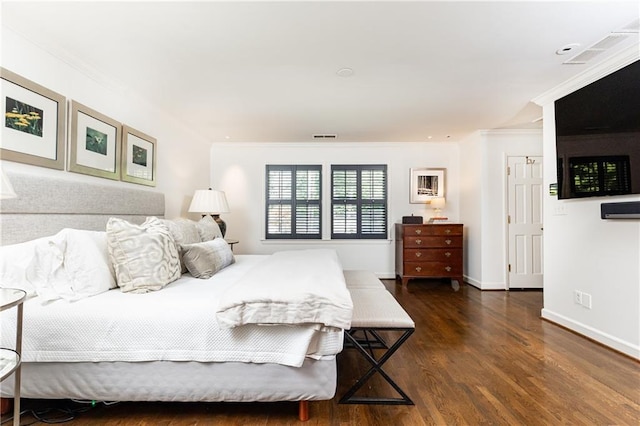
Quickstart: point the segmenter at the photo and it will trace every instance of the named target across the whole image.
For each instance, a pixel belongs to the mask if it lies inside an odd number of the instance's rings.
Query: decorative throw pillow
[[[117,284],[123,292],[145,293],[151,291],[159,290],[181,276],[180,265],[178,252],[172,236],[168,228],[157,217],[150,217],[141,225],[136,225],[120,218],[110,218],[107,224],[107,235],[109,255],[115,270]]]
[[[176,249],[179,253],[180,251],[179,247],[184,244],[193,244],[201,241],[196,222],[188,219],[180,218],[171,220],[159,219],[169,230],[173,238],[176,245]],[[185,266],[180,255],[181,272],[183,273],[187,272],[186,266]]]
[[[208,241],[212,240],[216,238],[222,238],[222,234],[220,229],[218,225],[213,218],[209,215],[205,215],[201,220],[196,223],[201,242]]]
[[[188,244],[181,246],[182,257],[187,268],[191,275],[197,278],[205,279],[209,278],[222,269],[236,261],[228,243],[223,238],[217,238],[212,240],[193,244]]]

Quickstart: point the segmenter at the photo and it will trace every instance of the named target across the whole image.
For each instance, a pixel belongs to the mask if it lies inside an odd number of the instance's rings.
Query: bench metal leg
[[[351,329],[347,331],[360,345],[364,347],[366,346],[370,353],[373,357],[373,349],[388,349],[389,347],[385,340],[376,330],[370,329]],[[345,348],[351,348],[355,347],[350,341],[346,341],[344,345]]]
[[[349,347],[355,347],[369,362],[372,366],[344,395],[338,403],[345,404],[383,404],[406,405],[415,405],[409,397],[391,378],[382,368],[383,364],[389,359],[414,331],[414,328],[353,328],[344,334]],[[376,371],[400,394],[401,398],[356,397],[354,395]],[[369,332],[384,343],[384,347],[376,346],[372,346],[366,347],[367,341],[358,340],[353,334],[359,330],[364,331],[365,335]],[[394,344],[387,348],[386,343],[377,333],[382,330],[404,332]],[[378,359],[373,357],[373,347],[377,349],[386,348],[386,352]]]

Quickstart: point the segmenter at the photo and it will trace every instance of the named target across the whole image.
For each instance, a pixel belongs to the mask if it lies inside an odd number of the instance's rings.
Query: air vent
[[[599,41],[588,49],[607,49],[612,47],[627,38],[629,36],[626,34],[610,34],[610,35]]]
[[[636,19],[629,24],[622,28],[612,32],[617,33],[639,33],[640,31],[640,19]]]
[[[601,49],[588,49],[568,60],[563,63],[566,64],[585,64],[594,58],[605,51]]]
[[[316,134],[312,135],[313,139],[335,139],[337,138],[337,134]]]
[[[585,64],[592,59],[626,39],[630,35],[623,33],[611,33],[577,55],[564,62],[564,64]]]

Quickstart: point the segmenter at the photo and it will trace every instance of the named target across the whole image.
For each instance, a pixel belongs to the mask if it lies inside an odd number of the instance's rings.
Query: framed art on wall
[[[444,197],[445,179],[445,169],[412,168],[410,171],[410,203],[430,203],[431,199],[438,197]]]
[[[40,85],[3,68],[0,68],[2,102],[5,118],[5,122],[1,132],[0,155],[2,159],[62,170],[64,169],[65,146],[66,101],[65,97]]]
[[[156,186],[156,159],[157,143],[156,139],[132,128],[125,125],[123,128],[122,181],[152,186]]]
[[[71,101],[71,122],[69,160],[69,171],[100,177],[120,180],[121,123],[75,101]]]

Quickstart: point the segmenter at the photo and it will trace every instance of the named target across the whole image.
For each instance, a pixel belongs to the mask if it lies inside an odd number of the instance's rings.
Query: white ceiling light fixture
[[[346,67],[344,68],[342,68],[337,71],[336,74],[341,77],[350,77],[354,75],[354,73],[353,69]]]
[[[574,51],[581,45],[578,43],[570,43],[558,49],[555,53],[558,55],[565,55]]]

